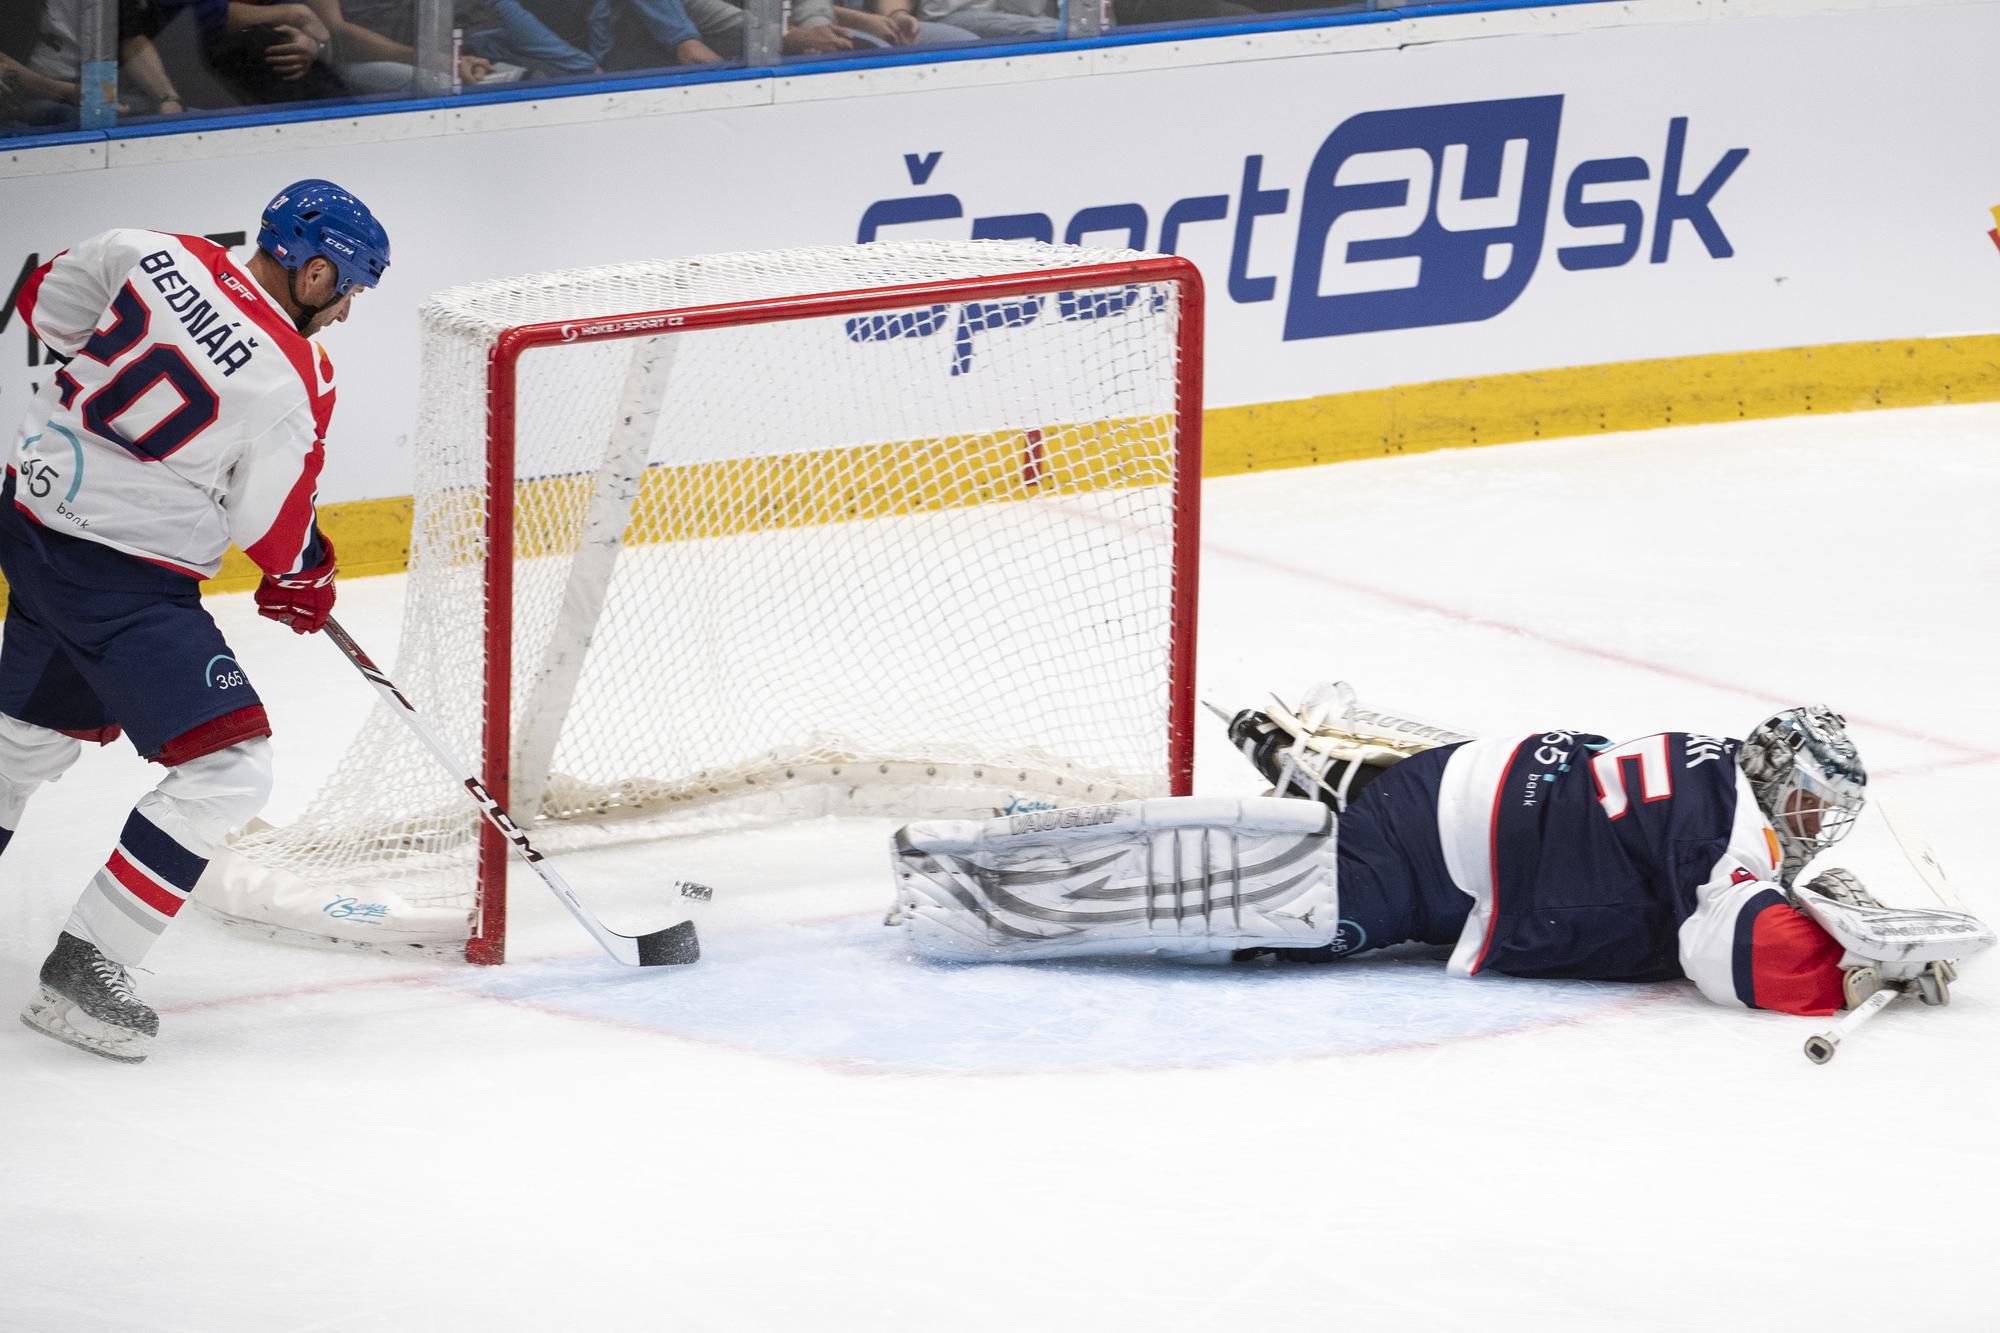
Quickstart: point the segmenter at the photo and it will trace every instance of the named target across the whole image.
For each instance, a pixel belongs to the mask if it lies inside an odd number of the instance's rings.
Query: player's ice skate
[[[80,937],[64,931],[40,970],[40,989],[21,1014],[24,1024],[71,1046],[121,1062],[137,1063],[146,1059],[159,1026],[156,1013],[137,997],[126,969]]]

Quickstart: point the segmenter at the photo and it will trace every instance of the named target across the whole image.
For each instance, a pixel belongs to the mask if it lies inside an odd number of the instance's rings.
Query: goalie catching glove
[[[309,568],[282,576],[265,574],[254,595],[259,615],[286,625],[299,634],[315,633],[323,628],[335,604],[335,580],[337,569],[333,544],[322,532],[317,539],[323,555],[321,561]]]
[[[1149,953],[1191,961],[1226,961],[1237,949],[1255,947],[1311,948],[1331,943],[1338,931],[1335,820],[1326,807],[1293,800],[1171,797],[1021,814],[980,821],[932,821],[905,826],[891,840],[897,905],[890,919],[903,925],[916,952],[933,959],[970,962]]]

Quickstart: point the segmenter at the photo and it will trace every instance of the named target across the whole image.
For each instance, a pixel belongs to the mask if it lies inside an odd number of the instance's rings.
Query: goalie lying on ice
[[[1299,710],[1243,711],[1230,720],[1230,738],[1275,788],[1267,799],[1166,798],[970,821],[913,823],[893,837],[897,913],[918,953],[951,961],[1002,961],[1144,953],[1204,962],[1277,955],[1320,962],[1408,941],[1451,947],[1450,972],[1607,980],[1691,979],[1716,1002],[1808,1014],[1831,1014],[1887,984],[1945,1003],[1954,962],[1992,946],[1994,933],[1964,913],[1883,908],[1849,871],[1829,870],[1797,886],[1806,862],[1845,834],[1864,803],[1866,773],[1840,716],[1822,707],[1785,709],[1740,740],[1669,731],[1620,744],[1573,730],[1482,740],[1362,707],[1340,683],[1315,692]]]

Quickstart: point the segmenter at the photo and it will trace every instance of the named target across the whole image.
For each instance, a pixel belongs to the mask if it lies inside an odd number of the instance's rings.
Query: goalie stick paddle
[[[385,701],[390,703],[413,732],[460,784],[488,822],[504,835],[522,859],[600,945],[617,961],[637,967],[694,963],[699,957],[699,943],[692,919],[640,936],[627,936],[607,929],[577,898],[568,884],[532,845],[528,837],[465,764],[450,751],[394,683],[374,663],[337,621],[329,617],[322,630]],[[683,881],[677,886],[682,896],[699,901],[709,896],[707,887]]]
[[[1928,838],[1899,803],[1876,794],[1873,803],[1883,817],[1893,837],[1911,865],[1943,907],[1970,915],[1969,911],[1952,887],[1941,863]]]

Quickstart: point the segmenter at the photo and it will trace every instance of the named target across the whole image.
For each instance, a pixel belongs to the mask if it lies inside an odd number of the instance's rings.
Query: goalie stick
[[[1871,994],[1832,1027],[1807,1039],[1804,1045],[1805,1055],[1816,1064],[1824,1065],[1833,1059],[1842,1040],[1907,992],[1885,987]]]
[[[1899,803],[1877,794],[1872,801],[1907,860],[1941,905],[1949,910],[1972,915],[1952,886],[1930,841]],[[1835,1026],[1806,1040],[1805,1053],[1816,1065],[1832,1061],[1842,1040],[1908,991],[1884,987],[1843,1017]]]
[[[1942,906],[1950,910],[1971,914],[1951,886],[1943,867],[1930,842],[1899,803],[1885,799],[1878,794],[1873,801],[1902,852]]]
[[[637,967],[692,963],[699,958],[699,943],[692,919],[634,938],[610,930],[582,905],[564,879],[531,844],[527,836],[464,763],[450,751],[394,683],[374,663],[337,621],[329,617],[322,630],[385,701],[393,705],[410,729],[457,780],[488,822],[504,835],[527,864],[601,946],[617,961]],[[676,886],[680,897],[704,902],[711,892],[705,886],[682,880]]]

